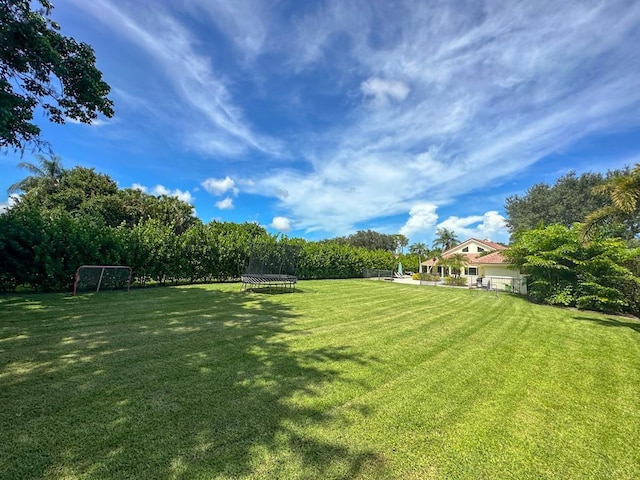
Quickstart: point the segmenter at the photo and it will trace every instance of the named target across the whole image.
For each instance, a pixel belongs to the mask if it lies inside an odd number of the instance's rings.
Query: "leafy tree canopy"
[[[640,249],[629,249],[623,240],[600,236],[588,242],[582,242],[579,235],[580,224],[570,228],[557,224],[518,232],[512,245],[504,252],[511,262],[527,275],[530,295],[542,302],[603,311],[627,311],[638,314],[640,284],[637,261],[640,256]]]
[[[352,246],[365,248],[369,250],[383,250],[391,252],[395,252],[400,247],[406,246],[407,240],[405,236],[384,234],[371,230],[361,230],[346,237],[341,237],[331,240],[331,242],[341,243],[345,243]]]
[[[546,225],[557,224],[570,227],[576,222],[581,222],[588,215],[606,205],[606,198],[603,194],[594,192],[594,188],[602,185],[605,181],[605,177],[598,173],[585,173],[577,177],[574,171],[562,176],[551,186],[545,183],[539,183],[531,187],[523,196],[515,195],[507,197],[505,207],[508,228],[512,234],[518,231],[536,228],[539,225]]]
[[[40,145],[40,129],[33,121],[33,111],[39,105],[52,122],[62,124],[69,118],[89,125],[101,113],[110,118],[113,114],[113,102],[107,98],[110,88],[95,65],[96,59],[93,49],[89,45],[61,35],[59,25],[49,18],[53,7],[49,0],[39,0],[40,8],[33,9],[35,3],[28,0],[0,0],[0,149],[10,148],[22,150],[29,144],[36,146]]]
[[[174,234],[182,233],[199,220],[194,215],[194,210],[191,205],[177,198],[163,195],[158,197],[133,189],[119,190],[115,181],[105,174],[99,173],[91,168],[77,166],[71,169],[64,169],[58,156],[50,160],[40,155],[38,165],[25,162],[19,164],[32,173],[9,189],[14,192],[23,192],[13,209],[37,209],[43,211],[62,210],[74,216],[87,215],[112,227],[122,224],[132,227],[141,221],[153,219],[170,228]]]

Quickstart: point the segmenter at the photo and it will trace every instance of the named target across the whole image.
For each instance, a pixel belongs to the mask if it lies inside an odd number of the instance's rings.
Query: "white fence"
[[[488,276],[482,277],[475,275],[467,275],[468,287],[473,287],[485,289],[517,293],[522,294],[526,294],[526,279],[523,277],[518,278],[505,276]]]

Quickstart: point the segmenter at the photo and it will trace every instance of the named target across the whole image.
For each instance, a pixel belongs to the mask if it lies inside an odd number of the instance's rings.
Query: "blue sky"
[[[436,227],[452,228],[461,239],[473,236],[499,241],[509,240],[504,224],[504,199],[542,181],[550,183],[569,170],[602,172],[640,161],[640,1],[454,1],[140,0],[56,0],[54,16],[65,34],[92,45],[105,80],[111,85],[116,115],[90,126],[78,124],[54,125],[38,116],[44,135],[68,169],[79,164],[108,174],[121,186],[178,196],[192,204],[201,220],[256,221],[271,231],[315,240],[371,228],[384,233],[404,233],[411,241],[431,243]],[[0,191],[27,174],[16,167],[19,154],[0,155]],[[11,200],[0,196],[0,209]]]

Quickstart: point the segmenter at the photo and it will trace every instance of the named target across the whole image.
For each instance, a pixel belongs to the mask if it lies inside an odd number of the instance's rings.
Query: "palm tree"
[[[429,251],[428,250],[425,244],[421,243],[415,243],[409,246],[409,253],[412,254],[417,255],[419,259],[419,273],[422,273],[422,262],[421,257],[423,253],[427,253]]]
[[[15,194],[21,191],[25,193],[35,190],[38,192],[43,191],[48,191],[58,186],[65,171],[62,166],[62,162],[60,156],[52,156],[50,159],[41,155],[37,155],[38,163],[20,162],[17,166],[27,170],[32,174],[9,187],[8,194]]]
[[[460,253],[456,253],[445,258],[440,257],[439,264],[444,267],[449,267],[455,278],[459,276],[462,269],[467,263],[467,258],[464,254]]]
[[[407,237],[401,234],[394,234],[393,237],[395,241],[396,245],[396,253],[399,248],[402,255],[404,247],[408,245],[409,241]]]
[[[446,251],[460,243],[457,237],[453,231],[446,228],[437,228],[436,233],[436,237],[431,245],[435,248],[438,247],[442,247],[442,251]]]
[[[468,259],[464,254],[460,253],[456,253],[448,258],[449,265],[452,269],[454,276],[459,277],[462,270],[467,264]]]
[[[593,212],[586,217],[582,229],[582,234],[585,239],[589,239],[597,228],[606,224],[609,222],[632,223],[637,221],[640,208],[640,162],[627,174],[615,176],[602,185],[595,188],[593,193],[605,194],[610,198],[611,203]],[[638,233],[634,231],[632,234]]]

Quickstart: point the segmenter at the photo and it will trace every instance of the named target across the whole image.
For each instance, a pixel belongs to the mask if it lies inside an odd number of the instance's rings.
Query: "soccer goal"
[[[106,289],[122,289],[126,288],[129,292],[132,274],[132,268],[128,266],[94,265],[84,265],[79,267],[76,271],[74,284],[73,295],[82,290],[91,290],[97,292]]]

